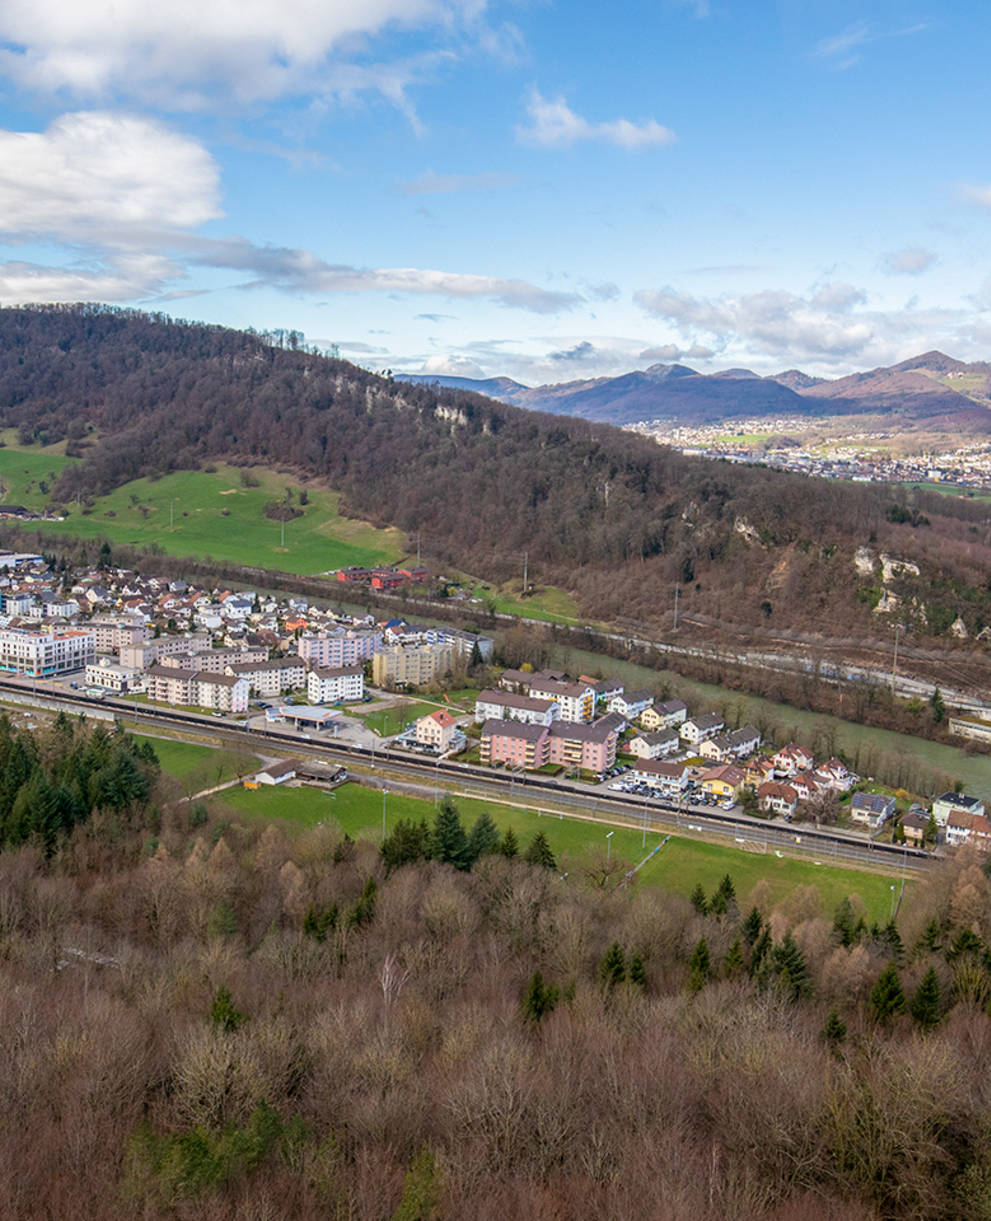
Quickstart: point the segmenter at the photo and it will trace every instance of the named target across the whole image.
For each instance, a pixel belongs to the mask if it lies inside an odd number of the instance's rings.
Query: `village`
[[[339,735],[373,751],[378,743],[487,768],[560,776],[575,783],[690,807],[716,806],[766,818],[845,824],[873,838],[937,849],[968,844],[991,850],[991,825],[981,799],[949,791],[926,805],[856,775],[838,757],[818,760],[799,743],[767,744],[753,725],[730,727],[716,712],[695,712],[681,699],[660,700],[649,690],[627,690],[622,680],[546,670],[493,668],[494,640],[472,632],[320,607],[305,597],[198,587],[105,564],[80,573],[54,571],[40,554],[0,553],[0,672],[151,704],[186,707],[250,723],[289,725],[305,740],[313,733]],[[425,569],[344,569],[336,578],[343,585],[360,581],[389,589],[425,579]],[[354,711],[363,707],[405,709],[403,695],[435,692],[434,706],[409,702],[416,714],[402,724],[373,723]]]

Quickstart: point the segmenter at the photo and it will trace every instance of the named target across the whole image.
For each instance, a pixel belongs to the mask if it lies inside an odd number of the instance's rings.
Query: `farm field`
[[[830,913],[845,896],[859,895],[871,919],[887,920],[892,902],[892,876],[746,852],[717,844],[675,836],[640,871],[641,884],[688,895],[698,881],[711,893],[727,871],[733,879],[741,906],[757,884],[766,880],[770,902],[781,902],[800,885],[817,887],[823,912]],[[382,827],[382,796],[380,791],[349,783],[330,793],[311,788],[263,788],[256,791],[233,789],[217,795],[215,804],[248,818],[279,819],[307,829],[333,821],[353,838],[381,842]],[[563,872],[574,870],[605,852],[607,825],[551,816],[473,798],[454,798],[467,828],[482,810],[488,810],[501,831],[511,826],[524,849],[538,830],[543,830]],[[434,801],[388,791],[385,802],[387,831],[401,818],[433,820],[435,809]],[[664,837],[648,832],[644,851],[641,831],[615,827],[610,853],[634,865]],[[906,903],[911,895],[911,884],[906,888]]]
[[[259,486],[243,486],[241,469],[220,465],[213,471],[180,471],[155,480],[137,479],[96,500],[90,514],[82,515],[73,507],[65,522],[46,524],[46,531],[84,538],[108,538],[111,542],[146,547],[156,544],[171,554],[213,559],[307,576],[350,565],[367,566],[397,562],[403,554],[403,536],[400,530],[379,528],[340,516],[338,494],[324,489],[307,488],[308,503],[300,506],[297,494],[292,502],[304,515],[286,523],[284,548],[281,523],[264,516],[266,502],[284,497],[287,487],[299,489],[296,479],[258,467],[249,472]],[[0,450],[0,478],[6,485],[4,462],[12,473],[10,502],[40,508],[46,497],[31,503],[15,495],[33,473],[35,480],[65,460],[40,452]]]

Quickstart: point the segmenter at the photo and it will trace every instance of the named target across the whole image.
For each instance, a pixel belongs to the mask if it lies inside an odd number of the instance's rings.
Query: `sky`
[[[677,360],[703,372],[742,366],[766,375],[794,367],[825,377],[876,367],[936,348],[964,360],[991,359],[991,73],[987,69],[991,7],[967,0],[634,0],[618,6],[579,0],[211,0],[5,0],[0,7],[0,303],[96,300],[241,328],[301,330],[307,341],[375,370],[513,378],[530,385],[606,376]]]

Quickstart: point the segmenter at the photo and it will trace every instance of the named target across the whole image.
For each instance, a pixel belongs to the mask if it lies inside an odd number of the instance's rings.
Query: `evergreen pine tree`
[[[980,958],[984,949],[984,944],[979,936],[970,929],[965,927],[956,937],[946,951],[945,958],[951,963],[963,957],[971,956]]]
[[[735,887],[729,874],[727,872],[722,879],[717,890],[717,894],[720,894],[728,905],[734,902],[736,898]]]
[[[425,820],[416,825],[411,819],[400,818],[380,847],[380,852],[388,873],[403,865],[429,856],[431,843],[430,832]]]
[[[496,826],[491,816],[487,811],[483,811],[475,821],[468,836],[468,854],[469,860],[473,865],[480,857],[498,852],[500,843],[500,837]]]
[[[629,977],[630,983],[640,990],[645,992],[647,988],[647,978],[643,954],[636,950],[631,959],[629,971]]]
[[[895,922],[891,919],[883,930],[883,938],[893,961],[900,966],[904,960],[904,946]]]
[[[721,890],[717,888],[708,902],[707,909],[709,915],[720,916],[727,914],[728,907],[726,899]]]
[[[854,944],[856,939],[856,923],[852,906],[848,897],[844,898],[837,907],[834,917],[833,926],[834,934],[841,945],[848,948]]]
[[[917,943],[916,950],[923,952],[927,951],[937,952],[941,949],[942,937],[940,922],[935,916],[930,919]]]
[[[521,1002],[522,1012],[525,1020],[538,1024],[546,1014],[550,1013],[556,1005],[560,995],[557,987],[544,983],[541,973],[537,971],[531,977]]]
[[[924,843],[934,844],[938,841],[939,828],[938,823],[935,817],[934,813],[930,813],[924,832]]]
[[[926,1031],[933,1029],[940,1022],[941,1012],[941,988],[934,968],[931,966],[920,982],[909,1004],[909,1011],[917,1023]]]
[[[524,860],[533,865],[538,865],[551,870],[555,870],[557,866],[556,860],[545,835],[542,831],[538,831],[524,854]]]
[[[700,938],[693,951],[689,964],[689,978],[688,983],[689,991],[694,994],[700,991],[708,981],[710,973],[710,954],[706,938]]]
[[[441,1215],[439,1204],[441,1177],[434,1155],[428,1147],[424,1146],[415,1154],[405,1177],[402,1196],[398,1208],[392,1216],[392,1221],[438,1221]]]
[[[727,977],[732,978],[740,974],[745,966],[743,957],[741,937],[738,935],[731,944],[723,960],[723,971]]]
[[[362,927],[371,923],[374,918],[377,886],[374,878],[369,876],[363,889],[362,893],[351,912],[348,923],[353,927]]]
[[[211,1005],[210,1016],[212,1023],[225,1033],[234,1033],[247,1019],[245,1015],[235,1009],[229,990],[225,986],[221,986],[216,993]]]
[[[457,809],[450,797],[444,797],[436,816],[432,835],[431,852],[433,859],[463,871],[470,868],[467,837]]]
[[[692,905],[699,914],[704,915],[708,914],[708,901],[701,883],[697,883],[690,896],[690,901]]]
[[[506,829],[499,846],[499,853],[510,860],[518,855],[518,840],[511,827]]]
[[[847,1032],[846,1025],[839,1016],[838,1012],[834,1009],[829,1012],[822,1034],[825,1041],[836,1046],[845,1040]]]
[[[792,1000],[808,995],[811,990],[811,982],[805,957],[789,930],[772,952],[772,965],[785,995]]]
[[[763,926],[763,919],[760,912],[755,905],[743,922],[742,927],[743,936],[748,946],[753,947],[760,936]]]
[[[875,1020],[886,1025],[894,1016],[906,1012],[906,1001],[895,963],[889,963],[881,973],[870,994],[868,1003],[870,1011]]]
[[[626,980],[626,971],[625,956],[622,948],[618,942],[614,942],[607,951],[600,965],[600,978],[606,990],[611,990]]]
[[[765,925],[758,939],[754,945],[751,953],[750,972],[751,977],[757,978],[762,969],[769,959],[772,948],[772,941],[769,928]]]

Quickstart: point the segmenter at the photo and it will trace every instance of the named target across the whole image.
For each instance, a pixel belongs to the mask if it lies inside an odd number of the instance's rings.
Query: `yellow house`
[[[699,781],[700,787],[707,793],[716,797],[737,799],[744,784],[744,774],[739,768],[732,765],[726,764],[711,769],[703,773]]]

